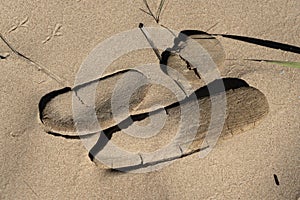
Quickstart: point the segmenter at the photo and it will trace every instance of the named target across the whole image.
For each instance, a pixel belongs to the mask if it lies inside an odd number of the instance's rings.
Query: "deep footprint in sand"
[[[267,113],[269,109],[267,100],[263,93],[256,89],[250,86],[243,80],[232,78],[228,78],[216,80],[206,86],[192,67],[176,52],[170,49],[163,53],[163,60],[162,64],[167,64],[170,68],[155,69],[152,74],[162,77],[167,74],[173,88],[181,84],[184,88],[189,82],[192,85],[190,90],[184,91],[180,89],[175,92],[166,87],[146,81],[153,78],[146,75],[137,69],[131,69],[123,70],[76,87],[72,88],[65,88],[49,93],[42,98],[39,105],[40,119],[47,131],[65,136],[82,136],[87,135],[101,131],[108,132],[113,141],[116,133],[116,140],[120,140],[133,152],[130,156],[124,157],[120,155],[111,156],[106,160],[110,168],[124,168],[128,167],[154,164],[166,160],[178,158],[199,151],[207,133],[211,122],[212,103],[220,96],[225,94],[226,103],[226,115],[212,119],[216,122],[225,120],[221,130],[221,137],[232,135],[245,131],[256,126]],[[155,115],[161,112],[167,112],[168,118],[165,125],[159,132],[159,138],[168,135],[172,135],[177,130],[173,130],[174,125],[180,123],[182,105],[188,106],[196,102],[199,106],[200,110],[199,120],[200,124],[196,131],[196,135],[189,134],[188,127],[183,137],[176,138],[173,142],[173,147],[168,150],[154,156],[150,156],[142,150],[134,149],[140,140],[136,141],[131,137],[126,139],[125,134],[121,134],[122,130],[120,122],[132,119],[131,123],[126,124],[127,127],[146,120],[151,115]],[[85,121],[84,131],[77,132],[73,115],[72,102],[74,105],[74,101],[80,104],[85,104],[87,109],[82,109],[82,116],[87,116],[96,112],[96,116],[101,128],[89,124]],[[216,39],[206,34],[200,34],[200,38],[204,38],[205,44],[201,43],[212,56],[213,60],[221,66],[225,58],[223,50]],[[121,115],[121,119],[117,121],[114,119],[112,106],[113,95],[117,92],[119,100],[128,96],[128,91],[133,91],[128,104],[129,112],[125,115]],[[81,91],[93,84],[97,84],[94,105],[90,105],[77,94]],[[163,147],[166,143],[161,143],[162,139],[153,143],[149,142],[150,150],[151,152]],[[95,158],[104,147],[98,147],[96,142],[95,146],[90,150]],[[177,75],[175,81],[172,72],[172,68],[179,71],[184,75],[180,79]],[[138,89],[135,89],[137,82],[144,81]],[[224,83],[225,91],[220,90],[219,85]],[[196,37],[191,32],[187,32],[191,38]],[[121,87],[116,87],[117,83],[121,80]],[[148,144],[143,143],[144,147],[137,145],[143,149]],[[193,91],[196,96],[192,97]],[[213,49],[208,47],[213,45]],[[121,104],[119,109],[123,109]]]

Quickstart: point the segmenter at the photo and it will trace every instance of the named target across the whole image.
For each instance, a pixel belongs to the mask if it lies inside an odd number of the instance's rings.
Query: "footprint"
[[[207,140],[206,135],[211,124],[212,123],[216,126],[211,128],[219,128],[219,123],[222,131],[219,137],[224,139],[243,132],[253,128],[259,124],[269,111],[269,107],[265,95],[255,88],[251,87],[243,80],[234,78],[225,78],[213,82],[199,89],[195,92],[200,110],[199,120],[200,124],[196,131],[196,136],[189,130],[196,127],[189,127],[183,128],[184,132],[180,137],[175,137],[170,141],[166,141],[166,143],[171,142],[171,147],[161,151],[151,151],[151,155],[145,151],[137,151],[137,149],[130,149],[131,146],[140,146],[136,144],[141,144],[141,140],[126,136],[126,134],[116,127],[112,127],[111,129],[103,132],[109,133],[111,139],[114,144],[118,142],[123,144],[126,152],[138,152],[130,154],[116,153],[112,156],[110,149],[104,149],[105,144],[101,146],[100,137],[97,144],[91,149],[90,154],[97,164],[99,160],[110,168],[114,168],[123,171],[133,170],[165,163],[203,150],[209,146],[202,146],[203,142]],[[150,140],[142,144],[144,145],[155,145],[161,141],[167,133],[174,135],[174,126],[180,126],[181,110],[179,103],[177,103],[164,107],[168,114],[169,120],[159,134],[157,140]],[[226,93],[226,110],[224,127],[222,123],[222,116],[215,116],[212,121],[211,115],[212,109],[211,105],[213,101],[217,104],[218,98],[225,93],[217,90],[219,82],[224,82]],[[148,115],[154,115],[157,113],[153,112],[145,116],[139,115],[134,117],[139,120],[133,121],[133,125],[141,120],[146,120]],[[187,109],[191,103],[188,98],[181,102]],[[156,149],[163,149],[165,143],[160,146],[156,146]],[[210,94],[208,88],[213,88]],[[213,134],[209,137],[213,137],[218,136]],[[142,149],[145,147],[141,146],[138,148]],[[113,137],[117,138],[116,142]],[[109,157],[104,155],[110,155]],[[188,111],[193,112],[193,110]]]
[[[79,134],[82,135],[88,134],[100,131],[116,125],[130,116],[150,112],[159,109],[182,100],[187,96],[180,90],[176,90],[177,94],[175,96],[168,88],[172,88],[177,87],[171,78],[164,83],[170,82],[167,88],[158,84],[150,84],[149,80],[162,76],[167,76],[162,72],[153,73],[147,76],[135,69],[127,69],[101,78],[82,85],[79,85],[73,88],[64,88],[45,95],[41,100],[39,104],[40,116],[40,120],[45,126],[46,131],[50,132],[59,133],[72,136],[78,135],[73,116],[73,109],[72,105],[76,105],[84,104],[81,120],[86,121],[82,118],[88,118],[96,111],[97,118],[100,123],[101,129],[96,125],[93,127],[87,122],[86,129]],[[80,93],[86,93],[92,85],[96,87],[95,94],[95,107],[86,97],[93,94],[93,91],[86,96],[80,97]],[[126,106],[128,105],[129,113],[127,114],[119,113],[119,121],[115,121],[113,114],[112,101],[116,102],[115,110],[126,110]],[[121,101],[126,98],[130,101],[127,103]],[[137,85],[142,86],[136,89],[135,89]],[[122,103],[118,103],[115,99],[119,100]],[[132,95],[128,92],[133,91]],[[157,77],[150,77],[154,75]]]
[[[170,124],[162,128],[160,135],[173,134],[170,130],[175,126],[180,125],[181,105],[191,109],[184,116],[194,112],[191,105],[195,103],[200,107],[200,115],[195,117],[200,121],[200,127],[184,127],[185,136],[174,139],[172,148],[162,152],[160,150],[154,157],[142,152],[130,154],[130,156],[118,155],[106,157],[110,168],[138,168],[176,159],[202,150],[201,146],[212,122],[216,129],[221,125],[221,137],[223,138],[254,128],[268,112],[269,108],[265,95],[255,88],[249,86],[245,81],[235,78],[218,79],[206,85],[193,68],[181,55],[184,46],[177,49],[181,41],[175,41],[174,47],[167,50],[162,54],[162,64],[167,64],[170,68],[152,69],[146,73],[139,69],[126,69],[72,88],[65,88],[51,92],[43,97],[39,104],[39,117],[46,131],[67,137],[84,136],[103,131],[106,137],[99,137],[89,151],[90,158],[92,159],[105,152],[103,149],[115,135],[123,129],[131,126],[161,112],[167,111]],[[211,56],[212,60],[222,67],[225,57],[224,51],[218,40],[208,34],[197,31],[183,31],[186,35],[197,40]],[[212,103],[218,104],[218,98],[225,95],[226,101],[226,115],[212,116]],[[122,142],[128,146],[135,142],[121,138]],[[91,123],[88,119],[96,113],[96,122]],[[74,105],[80,115],[75,118],[73,113]],[[191,129],[196,129],[196,136],[190,133]],[[164,80],[163,84],[154,84],[158,80]],[[81,126],[79,133],[74,124]],[[113,115],[117,111],[118,120]],[[180,71],[180,75],[176,74],[174,70]],[[219,86],[224,84],[225,91]],[[127,98],[128,102],[121,102]],[[221,122],[225,120],[224,127]],[[192,87],[187,87],[190,82]],[[117,134],[120,137],[125,134]],[[172,88],[176,88],[175,93]],[[194,93],[196,96],[190,95]]]
[[[175,76],[170,69],[174,69],[180,72],[189,82],[194,88],[199,88],[206,85],[205,80],[201,79],[202,74],[206,73],[206,68],[203,66],[209,66],[212,62],[208,63],[201,59],[199,67],[201,71],[199,71],[190,63],[184,58],[188,58],[192,60],[196,59],[196,61],[200,60],[197,58],[206,57],[209,55],[212,60],[215,64],[216,70],[218,69],[220,71],[224,67],[225,57],[225,53],[223,48],[220,42],[213,36],[209,34],[202,31],[194,30],[185,30],[180,32],[178,37],[174,41],[174,46],[166,50],[162,53],[162,57],[161,64],[169,66],[169,68],[162,66],[162,70],[176,81],[178,81],[180,85],[182,81]],[[191,55],[191,51],[196,53],[195,55]],[[200,44],[203,49],[198,46]],[[185,48],[188,46],[190,48]],[[211,68],[208,70],[212,70]]]

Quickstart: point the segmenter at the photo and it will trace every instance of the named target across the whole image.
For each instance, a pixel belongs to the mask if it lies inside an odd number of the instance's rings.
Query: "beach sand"
[[[139,8],[145,8],[143,1],[94,1],[90,0],[48,1],[15,1],[3,0],[0,6],[1,13],[0,32],[14,49],[32,60],[31,62],[16,54],[0,39],[0,55],[10,55],[6,58],[0,60],[1,71],[0,78],[1,105],[0,148],[1,175],[0,184],[0,199],[296,199],[300,197],[300,133],[300,69],[290,68],[264,62],[251,62],[242,59],[260,59],[290,61],[300,61],[300,54],[260,46],[226,38],[218,37],[226,53],[226,60],[221,72],[222,77],[236,77],[242,79],[265,94],[270,108],[268,115],[253,129],[219,142],[208,156],[202,159],[196,154],[179,159],[160,170],[142,174],[112,172],[101,168],[90,161],[87,150],[80,140],[53,136],[45,132],[38,117],[38,103],[43,95],[66,86],[72,87],[81,64],[97,44],[114,35],[135,28],[142,22],[147,27],[159,27],[150,16],[142,12]],[[191,0],[181,1],[168,0],[160,23],[173,30],[195,29],[217,34],[226,34],[239,35],[269,40],[297,46],[300,46],[300,2],[296,0],[252,1],[195,1]],[[122,62],[116,62],[109,71],[158,61],[155,54],[149,50],[130,54],[124,57]],[[60,84],[38,69],[42,67],[61,78]],[[151,8],[157,8],[159,1],[149,1]],[[274,175],[278,177],[279,185],[275,184]]]

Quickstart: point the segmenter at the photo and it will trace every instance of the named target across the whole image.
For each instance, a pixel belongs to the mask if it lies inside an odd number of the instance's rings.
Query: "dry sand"
[[[0,53],[8,52],[11,56],[0,60],[1,72],[1,95],[0,158],[1,164],[0,199],[296,199],[300,197],[300,139],[299,135],[300,125],[300,70],[266,63],[256,63],[240,60],[248,58],[299,61],[300,57],[296,54],[223,38],[219,38],[225,50],[227,60],[221,74],[225,77],[239,77],[265,94],[269,102],[270,112],[260,125],[246,132],[219,143],[207,157],[201,159],[195,154],[180,159],[161,170],[145,174],[115,173],[101,169],[89,160],[86,150],[80,140],[71,140],[46,134],[39,122],[38,115],[38,102],[43,95],[62,86],[37,69],[37,66],[23,59],[12,52],[3,41],[0,41]],[[62,78],[65,86],[72,86],[77,72],[82,62],[93,48],[100,42],[113,35],[136,27],[141,21],[147,26],[157,26],[153,19],[138,9],[144,7],[142,1],[90,1],[86,0],[52,1],[15,1],[3,0],[0,6],[1,13],[0,32],[15,49]],[[300,46],[300,2],[296,0],[252,1],[192,1],[169,1],[160,22],[173,30],[195,29],[217,33],[225,33],[260,38]],[[157,62],[154,54],[149,52],[143,56],[127,56],[121,63],[124,67],[144,63]],[[49,39],[56,27],[61,26],[57,31],[62,36],[54,36]],[[274,174],[279,178],[279,185],[275,185]],[[156,7],[156,1],[149,1],[151,7]],[[14,27],[27,18],[23,26]]]

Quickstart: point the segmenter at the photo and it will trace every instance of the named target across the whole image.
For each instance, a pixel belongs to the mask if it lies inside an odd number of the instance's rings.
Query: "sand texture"
[[[118,159],[112,161],[109,153],[104,154],[113,168],[139,166],[129,172],[120,172],[102,164],[96,157],[105,151],[96,145],[100,143],[98,130],[91,125],[81,130],[82,141],[74,127],[72,108],[72,99],[83,105],[90,99],[80,99],[80,89],[90,86],[77,84],[78,72],[95,47],[112,37],[133,29],[137,30],[134,40],[149,44],[137,26],[143,22],[146,31],[159,26],[150,16],[139,9],[146,9],[142,1],[69,0],[65,1],[25,1],[3,0],[0,5],[0,48],[1,86],[0,167],[0,199],[298,199],[300,195],[300,149],[299,124],[300,112],[300,68],[286,67],[266,62],[255,62],[248,59],[289,61],[300,62],[300,4],[299,0],[249,1],[221,1],[167,0],[159,22],[172,31],[195,30],[201,31],[199,42],[211,56],[223,80],[228,83],[223,93],[216,92],[210,100],[206,85],[214,81],[201,75],[201,80],[194,70],[195,66],[185,61],[184,48],[179,50],[166,39],[169,49],[159,49],[159,53],[167,52],[164,64],[182,72],[185,78],[174,76],[172,69],[161,68],[157,56],[151,48],[129,52],[114,60],[101,75],[94,71],[85,71],[94,77],[90,84],[102,82],[96,88],[96,115],[101,122],[110,143],[136,155],[134,159]],[[130,95],[128,113],[120,112],[120,118],[125,119],[130,115],[134,116],[132,123],[120,128],[111,115],[111,102],[113,90],[120,91],[118,99],[127,99],[130,91],[142,80],[160,77],[167,74],[176,80],[176,87],[184,87],[187,78],[192,86],[187,93],[179,90],[176,94],[164,86],[146,83]],[[211,103],[218,97],[226,94],[227,103],[225,122],[220,139],[206,157],[200,158],[201,152],[205,152],[205,142],[209,143],[209,138],[204,139],[210,120]],[[157,135],[147,138],[135,138],[127,133],[130,127],[137,125],[145,127],[150,123],[149,112],[154,116],[166,114],[165,125]],[[177,130],[191,128],[180,122],[180,115],[195,112],[192,108],[193,103],[200,106],[200,114],[197,119],[203,122],[199,127],[191,127],[197,133],[195,138],[188,136],[174,140]],[[110,46],[103,52],[115,52],[130,45],[127,37],[123,38],[119,45]],[[232,36],[244,36],[258,39],[263,45],[236,40]],[[153,66],[150,71],[150,78],[135,68],[152,62]],[[168,145],[171,141],[175,141],[175,147],[155,155],[147,154]],[[141,163],[147,164],[148,173],[137,173]],[[196,101],[186,101],[187,95],[196,90]],[[159,5],[159,1],[149,0],[149,6],[155,11]],[[154,171],[156,165],[165,159],[168,164]],[[109,56],[99,56],[96,60],[106,62]],[[178,101],[188,108],[184,111],[179,108]],[[125,74],[129,75],[124,82],[119,78]],[[81,111],[88,115],[91,107]],[[117,110],[125,109],[121,105]],[[191,145],[184,146],[184,141]],[[261,40],[273,41],[268,43]]]

